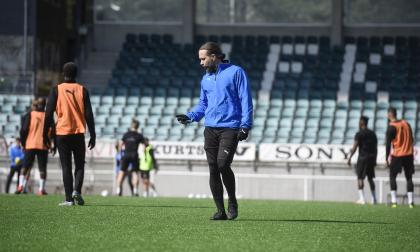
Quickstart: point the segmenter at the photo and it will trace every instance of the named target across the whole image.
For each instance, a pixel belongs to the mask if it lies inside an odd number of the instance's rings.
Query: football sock
[[[396,191],[391,191],[391,201],[393,204],[397,203]]]
[[[24,184],[25,176],[24,175],[20,175],[19,178],[19,186],[23,186]]]
[[[359,200],[364,201],[365,201],[364,193],[363,190],[358,190],[359,194]]]
[[[407,195],[408,199],[408,203],[411,204],[413,204],[413,192],[408,192]]]
[[[45,179],[40,179],[39,182],[39,191],[45,191]]]
[[[121,188],[119,187],[117,187],[116,192],[118,196],[121,192]]]

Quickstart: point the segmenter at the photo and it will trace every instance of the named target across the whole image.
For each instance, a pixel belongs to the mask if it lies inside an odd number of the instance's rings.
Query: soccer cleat
[[[410,203],[412,204],[409,204],[409,208],[413,209],[414,207],[414,203]]]
[[[85,203],[83,198],[82,198],[81,194],[75,191],[74,191],[72,195],[73,201],[74,199],[77,203],[77,204],[81,206],[85,204],[83,203]]]
[[[373,205],[377,205],[377,201],[376,200],[372,200],[371,203]]]
[[[74,206],[74,202],[72,201],[66,201],[59,203],[58,206],[68,207],[73,206]]]
[[[49,194],[44,190],[41,190],[37,192],[38,197],[39,196],[44,196]]]
[[[396,203],[392,203],[391,206],[391,208],[397,208],[397,204]]]
[[[15,194],[19,194],[23,193],[24,189],[22,185],[19,185],[15,193]]]
[[[359,205],[364,205],[367,203],[363,200],[360,199],[355,202],[355,203]]]
[[[227,216],[225,212],[226,211],[222,211],[218,210],[220,211],[216,212],[210,220],[227,220]]]
[[[235,203],[231,202],[229,202],[228,209],[228,218],[229,220],[233,220],[237,218],[238,216],[238,206],[236,202]]]

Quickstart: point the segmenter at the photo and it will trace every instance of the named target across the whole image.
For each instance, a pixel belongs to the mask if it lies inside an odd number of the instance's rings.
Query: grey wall
[[[184,43],[189,37],[184,33],[191,32],[191,29],[184,29],[183,24],[124,24],[96,23],[94,31],[95,49],[103,51],[119,51],[127,33],[168,34],[173,34],[175,42]],[[334,27],[321,25],[295,24],[269,25],[251,25],[229,24],[225,25],[209,24],[199,24],[194,26],[195,34],[212,35],[262,35],[295,36],[299,35],[304,36],[328,36],[337,40],[333,35],[333,31]],[[345,36],[419,36],[420,32],[420,26],[406,25],[356,25],[352,26],[343,26],[341,34]]]
[[[234,162],[233,169],[236,174],[237,192],[238,197],[248,199],[270,199],[293,200],[304,200],[305,185],[304,180],[296,175],[306,175],[308,179],[306,186],[307,194],[306,199],[318,201],[333,201],[354,202],[357,198],[356,178],[352,169],[345,165],[327,165],[321,166],[313,164],[297,163],[289,167],[285,163],[257,164],[255,171],[253,164],[248,162]],[[160,196],[169,197],[176,197],[211,198],[208,182],[208,169],[205,162],[194,162],[190,167],[186,162],[178,161],[166,162],[162,161],[160,165],[161,171],[153,177]],[[113,184],[113,161],[108,159],[87,160],[84,188],[86,194],[100,194],[104,189],[112,194]],[[61,174],[56,157],[49,161],[48,172],[47,191],[52,194],[63,194]],[[376,183],[378,200],[380,196],[380,189],[383,187],[382,202],[386,202],[390,184],[386,181],[381,183],[377,178]],[[379,178],[388,178],[388,170],[383,167],[378,167],[375,174]],[[399,175],[398,191],[401,195],[406,192],[404,177]],[[4,192],[5,174],[0,174],[0,192]],[[0,159],[1,172],[7,171],[7,163],[5,159]],[[370,201],[370,192],[366,184],[365,193],[366,199]],[[130,195],[127,185],[125,182],[124,195]],[[420,175],[418,171],[414,177],[420,185]],[[342,176],[333,180],[328,176]],[[31,180],[35,183],[33,188],[37,190],[37,181]],[[36,177],[34,172],[38,169],[34,167],[32,178]],[[417,187],[415,194],[419,197],[420,193]],[[312,180],[314,176],[318,178]]]

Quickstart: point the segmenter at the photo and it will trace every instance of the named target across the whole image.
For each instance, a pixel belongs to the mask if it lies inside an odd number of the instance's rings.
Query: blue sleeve
[[[204,117],[206,109],[207,109],[208,103],[207,97],[202,84],[201,86],[200,96],[199,103],[191,110],[193,111],[188,112],[187,115],[191,120],[197,122],[201,120]]]
[[[252,128],[253,118],[253,105],[252,96],[250,88],[245,72],[241,69],[237,71],[236,75],[236,79],[238,94],[241,106],[241,123],[240,127],[243,128],[250,129]]]

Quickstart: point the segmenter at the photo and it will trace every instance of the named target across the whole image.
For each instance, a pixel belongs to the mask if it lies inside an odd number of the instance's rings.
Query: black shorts
[[[143,179],[149,179],[150,177],[150,171],[148,171],[140,170],[140,177]]]
[[[376,161],[376,157],[359,157],[357,162],[356,169],[357,178],[360,179],[365,179],[367,175],[368,178],[375,178],[375,171]]]
[[[25,151],[24,162],[24,167],[28,169],[31,169],[33,166],[35,158],[35,155],[37,158],[39,171],[41,172],[45,172],[47,168],[48,154],[48,150],[30,149]]]
[[[131,171],[138,171],[139,169],[139,158],[138,154],[135,154],[125,153],[123,157],[122,155],[121,162],[121,171],[127,172],[129,166],[131,165]]]
[[[408,174],[412,175],[415,171],[414,166],[414,159],[413,155],[408,155],[410,156],[396,157],[392,156],[391,159],[390,168],[390,172],[391,176],[395,176],[399,173],[401,173],[403,168],[406,175]]]

